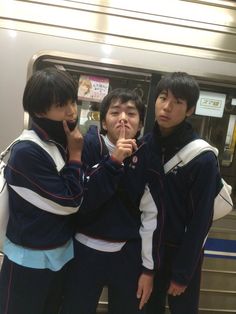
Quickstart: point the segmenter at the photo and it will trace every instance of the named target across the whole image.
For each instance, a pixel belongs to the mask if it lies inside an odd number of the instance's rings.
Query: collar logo
[[[138,162],[138,157],[137,156],[133,156],[132,159],[132,163],[135,164]]]
[[[133,156],[129,165],[130,168],[135,169],[136,167],[136,165],[138,161],[138,157],[137,156]]]

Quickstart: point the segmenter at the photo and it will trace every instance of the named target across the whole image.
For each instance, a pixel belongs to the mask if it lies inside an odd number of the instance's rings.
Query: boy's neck
[[[160,126],[160,130],[162,137],[167,137],[171,135],[173,132],[174,134],[174,132],[177,127],[178,126],[171,128],[161,128]]]
[[[110,154],[112,154],[115,148],[115,146],[110,140],[107,135],[102,135],[106,146],[107,146],[108,149]]]

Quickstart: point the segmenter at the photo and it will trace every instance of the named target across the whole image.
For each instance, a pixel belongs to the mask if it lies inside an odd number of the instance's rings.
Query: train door
[[[214,83],[207,83],[199,81],[201,92],[198,104],[199,109],[203,103],[206,109],[205,113],[198,109],[195,114],[190,119],[195,128],[200,135],[219,150],[219,162],[222,175],[225,179],[232,187],[232,195],[234,206],[236,203],[236,157],[235,151],[236,145],[236,93],[235,86],[224,86],[224,84],[220,85],[214,85]],[[222,108],[220,109],[220,103],[222,100]]]

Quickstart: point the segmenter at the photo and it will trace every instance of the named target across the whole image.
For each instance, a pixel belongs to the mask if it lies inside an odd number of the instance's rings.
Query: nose
[[[120,115],[119,120],[122,121],[127,122],[127,116],[125,112],[123,110]]]
[[[168,100],[166,100],[164,104],[163,110],[164,109],[166,111],[170,112],[172,110],[173,106],[172,102]]]

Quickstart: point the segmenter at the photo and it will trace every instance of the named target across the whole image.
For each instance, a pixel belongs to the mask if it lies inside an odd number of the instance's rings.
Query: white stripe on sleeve
[[[35,206],[42,210],[55,214],[60,215],[68,215],[77,212],[80,206],[70,207],[63,206],[48,199],[41,196],[29,189],[21,187],[10,185],[11,188],[19,195],[24,199]]]
[[[149,269],[153,269],[154,268],[154,264],[152,252],[153,247],[152,246],[152,242],[153,234],[157,227],[157,216],[158,210],[147,185],[146,184],[145,189],[145,190],[140,203],[140,211],[142,212],[141,217],[141,221],[142,223],[139,231],[142,241],[142,256],[143,266]]]

